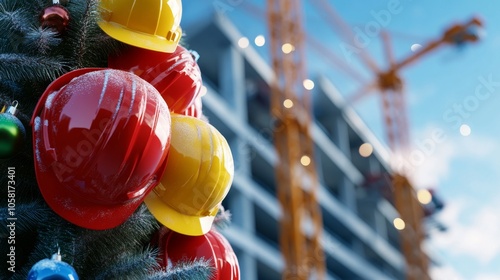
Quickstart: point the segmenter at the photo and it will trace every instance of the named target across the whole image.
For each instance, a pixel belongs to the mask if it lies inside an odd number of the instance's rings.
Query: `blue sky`
[[[431,40],[438,38],[447,27],[454,23],[462,23],[477,15],[485,22],[485,35],[479,43],[460,48],[448,45],[427,55],[401,72],[405,83],[411,132],[412,149],[425,152],[425,158],[417,163],[411,175],[416,187],[434,187],[446,204],[444,211],[439,214],[438,219],[450,229],[446,233],[431,231],[431,237],[427,245],[442,265],[432,271],[434,278],[440,280],[485,280],[500,279],[500,187],[500,150],[499,139],[500,105],[500,2],[486,0],[470,1],[464,0],[418,1],[414,0],[336,1],[328,0],[353,31],[362,30],[377,20],[374,15],[393,7],[397,8],[384,23],[391,36],[396,61],[412,53],[411,46],[415,44],[424,45]],[[249,6],[265,7],[265,0],[225,0],[203,1],[184,1],[184,26],[210,16],[209,11],[217,7],[235,22],[240,31],[252,41],[259,34],[267,35],[265,20],[249,11]],[[351,61],[343,55],[340,45],[346,40],[325,23],[317,9],[306,0],[307,4],[305,8],[305,26],[308,36],[315,38],[342,58],[368,82],[374,77],[355,56]],[[312,77],[318,73],[326,73],[346,97],[363,85],[319,57],[309,54],[307,63]],[[374,93],[352,105],[374,132],[383,140],[384,136],[378,95]],[[375,36],[371,36],[363,50],[375,59],[380,68],[388,67],[381,48],[381,41]],[[469,136],[462,136],[458,127],[463,124],[469,125],[471,132]],[[432,142],[432,136],[437,130],[445,138]],[[267,45],[259,50],[265,55]]]

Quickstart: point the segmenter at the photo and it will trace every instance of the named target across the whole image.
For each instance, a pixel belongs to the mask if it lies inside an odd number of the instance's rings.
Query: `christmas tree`
[[[111,63],[110,57],[115,57],[114,64],[119,68],[121,59],[127,61],[129,57],[121,57],[130,44],[112,37],[99,26],[103,19],[103,2],[112,5],[113,1],[81,0],[53,1],[37,0],[16,1],[10,0],[0,0],[0,101],[4,108],[0,116],[1,189],[0,214],[1,262],[0,279],[26,279],[32,268],[44,269],[40,260],[60,264],[59,258],[75,270],[80,279],[209,279],[214,271],[213,262],[205,258],[187,259],[178,253],[180,261],[172,265],[172,260],[164,260],[166,252],[162,252],[163,237],[174,232],[165,229],[163,221],[158,222],[158,214],[152,215],[146,204],[142,203],[119,225],[108,228],[104,225],[95,227],[78,225],[64,217],[65,213],[55,211],[41,192],[35,168],[38,155],[32,135],[41,121],[31,117],[36,114],[35,107],[40,103],[48,107],[48,101],[39,101],[49,85],[66,73],[85,68],[109,68]],[[199,118],[200,99],[183,104],[184,114]],[[182,235],[171,240],[178,240],[180,251],[189,238]],[[136,49],[131,52],[159,51],[154,47],[149,50]],[[219,216],[225,217],[223,210],[219,210]],[[58,252],[54,260],[46,260]],[[123,4],[136,2],[121,0]],[[217,199],[224,199],[225,191]],[[204,228],[203,233],[207,235],[209,229]],[[169,49],[168,53],[174,52],[175,48]],[[173,24],[180,24],[174,20]]]

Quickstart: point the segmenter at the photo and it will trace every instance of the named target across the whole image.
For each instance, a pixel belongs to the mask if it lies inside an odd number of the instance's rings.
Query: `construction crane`
[[[275,75],[275,79],[272,85],[271,114],[276,121],[276,126],[274,132],[274,141],[278,156],[278,163],[276,164],[277,190],[283,213],[280,223],[280,244],[285,263],[283,279],[290,280],[325,279],[325,260],[321,245],[322,221],[321,210],[317,202],[316,193],[318,186],[318,181],[313,157],[314,153],[310,129],[312,120],[310,96],[302,84],[305,79],[306,70],[304,50],[304,37],[302,27],[302,8],[299,0],[268,0],[267,5],[272,65]]]
[[[405,157],[409,147],[409,131],[403,82],[400,75],[399,71],[420,59],[425,55],[445,44],[462,45],[469,42],[476,42],[480,39],[478,29],[482,27],[482,21],[478,18],[474,18],[463,24],[455,24],[445,31],[442,37],[428,43],[422,47],[418,51],[399,62],[395,62],[387,33],[381,33],[386,57],[389,62],[389,68],[384,71],[380,70],[369,56],[362,51],[359,57],[366,66],[373,71],[376,77],[374,82],[364,87],[350,98],[350,103],[366,95],[371,91],[376,89],[381,92],[386,133],[390,149],[395,153]],[[419,202],[414,188],[407,177],[408,170],[396,167],[392,178],[393,198],[396,209],[404,223],[401,229],[401,242],[402,250],[406,260],[407,268],[406,276],[408,280],[420,280],[431,279],[428,273],[429,263],[429,257],[422,251],[421,245],[425,237],[422,225],[424,213],[422,206]],[[355,37],[351,30],[340,18],[326,0],[311,0],[325,16],[326,20],[336,29],[340,28],[340,34],[350,40]]]
[[[284,279],[325,279],[325,261],[320,242],[322,229],[321,211],[316,199],[317,178],[313,157],[313,144],[310,133],[312,118],[309,95],[302,85],[306,72],[304,53],[304,44],[305,34],[302,29],[300,0],[267,0],[268,22],[271,38],[271,56],[275,79],[272,89],[271,113],[277,122],[274,138],[279,160],[276,168],[278,193],[283,212],[281,224],[280,244],[285,261]],[[427,44],[411,55],[399,62],[395,62],[387,33],[383,32],[382,36],[386,57],[391,66],[385,71],[380,70],[368,55],[361,51],[360,58],[374,73],[376,77],[374,82],[364,87],[348,99],[353,102],[377,89],[381,92],[387,139],[391,150],[397,153],[407,151],[409,144],[409,132],[402,80],[399,71],[441,46],[447,44],[461,45],[479,40],[477,28],[482,26],[481,20],[474,18],[464,24],[454,25],[445,31],[442,37]],[[422,228],[423,210],[414,189],[403,170],[395,170],[392,180],[394,205],[405,223],[405,229],[401,231],[401,247],[407,263],[407,279],[430,279],[428,272],[429,259],[420,247],[425,236]],[[342,36],[350,38],[355,36],[325,0],[312,0],[326,16],[327,21],[341,31]],[[341,61],[320,44],[309,36],[308,42],[337,65],[342,65]],[[348,64],[343,66],[350,76],[359,80]]]

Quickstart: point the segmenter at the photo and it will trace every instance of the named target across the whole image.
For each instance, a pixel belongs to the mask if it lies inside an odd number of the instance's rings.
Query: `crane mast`
[[[314,147],[310,133],[312,118],[310,96],[302,84],[305,78],[304,37],[301,20],[302,12],[299,0],[268,0],[267,5],[272,64],[275,75],[272,86],[271,107],[271,114],[275,121],[274,142],[278,156],[278,161],[276,166],[277,188],[278,197],[281,203],[283,215],[280,224],[280,244],[285,264],[283,279],[303,280],[308,279],[325,279],[325,263],[321,243],[322,223],[321,210],[316,197],[318,183],[314,160]]]

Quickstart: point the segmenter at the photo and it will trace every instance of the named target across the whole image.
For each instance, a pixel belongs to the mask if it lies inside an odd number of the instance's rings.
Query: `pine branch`
[[[90,241],[100,243],[102,244],[95,246],[95,248],[100,251],[109,247],[110,250],[116,250],[117,247],[135,247],[144,245],[144,241],[148,241],[151,234],[159,228],[159,227],[155,220],[147,210],[146,206],[143,203],[130,218],[123,224],[115,228],[102,231],[89,231],[85,236],[85,240],[81,240],[85,243]]]
[[[29,21],[25,20],[25,19],[29,18],[29,12],[22,8],[15,9],[14,7],[8,7],[11,5],[0,4],[0,24],[2,30],[8,30],[10,34],[15,32],[24,33],[29,26]]]
[[[21,233],[28,232],[37,227],[45,220],[43,217],[49,214],[50,210],[45,207],[43,203],[36,201],[29,203],[24,203],[16,205],[15,213],[17,218],[16,223],[16,232]],[[0,228],[0,238],[5,238],[8,236],[8,232],[7,227],[9,215],[7,208],[0,208],[0,220],[2,225]]]
[[[13,93],[13,95],[16,94],[20,94],[22,91],[22,89],[19,84],[16,83],[10,80],[6,80],[0,79],[0,92],[4,93],[7,92]],[[2,97],[0,101],[3,102],[0,104],[5,104],[5,103]]]
[[[75,250],[77,254],[76,258],[86,265],[80,269],[82,270],[91,273],[97,274],[101,271],[105,271],[112,265],[121,263],[122,259],[130,258],[135,254],[142,251],[144,246],[146,246],[150,241],[151,236],[154,231],[158,229],[158,225],[152,216],[148,213],[143,203],[139,208],[124,224],[112,229],[100,231],[82,230],[79,240],[77,242]],[[109,259],[109,256],[113,256],[113,260],[109,260],[106,264],[101,261],[104,259]]]
[[[159,265],[158,264],[156,257],[158,253],[156,249],[147,248],[144,252],[132,256],[128,256],[122,259],[117,263],[109,267],[106,270],[94,278],[97,280],[109,280],[136,279],[143,279],[147,276],[151,269],[157,269]]]
[[[96,7],[97,1],[93,0],[89,0],[91,1],[87,1],[87,6],[84,13],[83,14],[83,23],[80,29],[80,34],[78,42],[77,40],[78,48],[76,54],[77,67],[82,67],[85,55],[85,51],[86,52],[88,48],[87,48],[85,39],[89,38],[88,34],[93,17],[92,16],[92,12],[95,7]]]
[[[213,267],[210,266],[210,261],[202,259],[195,261],[185,261],[180,263],[174,267],[169,267],[168,271],[163,270],[161,271],[157,271],[152,275],[145,279],[150,280],[210,280],[213,273]]]
[[[62,39],[57,37],[58,33],[52,29],[48,28],[43,29],[41,28],[30,28],[25,35],[24,42],[23,42],[27,49],[31,50],[31,53],[35,54],[48,55],[49,51],[61,43]]]
[[[15,10],[11,8],[6,8],[5,4],[0,4],[0,30],[2,30],[2,35],[0,49],[1,53],[8,52],[19,53],[22,49],[23,34],[30,26],[30,16],[27,10],[23,9],[19,9]]]
[[[97,0],[87,0],[86,3],[86,7],[84,13],[83,12],[82,24],[79,29],[78,34],[78,39],[76,43],[77,44],[76,55],[75,59],[77,68],[81,68],[84,67],[84,59],[86,55],[88,48],[86,40],[90,37],[89,34],[91,27],[92,23],[95,23],[95,10],[97,6],[98,2]]]
[[[58,57],[44,57],[32,56],[21,54],[8,54],[2,53],[0,56],[0,80],[20,81],[39,80],[52,80],[62,73],[64,68],[67,65]]]

